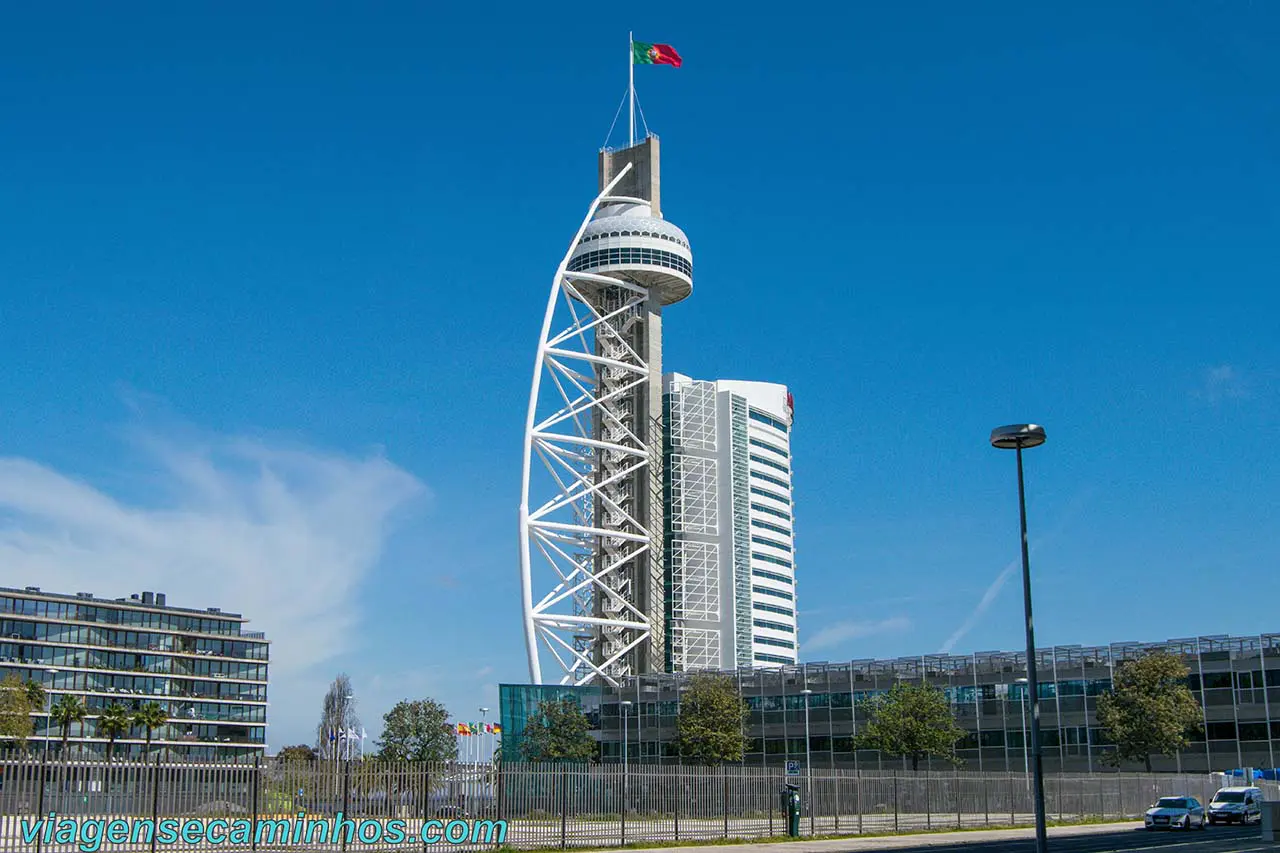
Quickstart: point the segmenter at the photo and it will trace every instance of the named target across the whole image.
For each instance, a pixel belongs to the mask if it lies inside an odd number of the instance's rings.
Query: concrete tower
[[[526,427],[523,487],[520,515],[521,573],[526,643],[532,681],[579,684],[665,669],[666,608],[663,564],[662,309],[691,295],[692,253],[684,232],[661,217],[658,138],[651,136],[638,144],[599,154],[600,191],[555,275],[539,345]]]

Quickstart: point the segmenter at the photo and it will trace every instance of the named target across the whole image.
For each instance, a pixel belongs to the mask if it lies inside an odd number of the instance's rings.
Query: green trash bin
[[[801,802],[798,785],[786,784],[781,792],[782,806],[782,811],[786,819],[787,835],[797,839],[800,835]]]

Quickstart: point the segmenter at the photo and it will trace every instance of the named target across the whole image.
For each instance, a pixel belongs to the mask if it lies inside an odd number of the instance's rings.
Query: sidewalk
[[[866,837],[851,836],[846,838],[775,843],[666,847],[646,848],[645,853],[668,851],[672,853],[732,853],[737,850],[746,853],[858,853],[862,851],[878,851],[912,847],[935,846],[1027,839],[1035,839],[1035,828],[1023,828],[938,832],[922,832]],[[1047,834],[1050,839],[1138,829],[1143,825],[1140,820],[1123,822],[1047,828]]]

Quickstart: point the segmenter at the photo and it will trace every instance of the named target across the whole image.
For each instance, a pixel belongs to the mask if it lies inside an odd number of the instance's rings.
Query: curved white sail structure
[[[626,669],[619,665],[630,652],[648,639],[654,626],[649,616],[636,606],[627,564],[642,558],[652,545],[649,533],[633,514],[633,500],[621,487],[650,463],[650,451],[618,404],[648,380],[650,366],[630,344],[629,325],[640,320],[650,290],[623,277],[567,270],[585,230],[602,204],[648,204],[641,199],[611,198],[609,194],[630,169],[625,167],[594,201],[555,274],[542,327],[526,423],[520,516],[520,549],[523,610],[530,675],[535,684],[544,682],[541,655],[555,665],[546,680],[578,685],[602,678],[612,681]]]

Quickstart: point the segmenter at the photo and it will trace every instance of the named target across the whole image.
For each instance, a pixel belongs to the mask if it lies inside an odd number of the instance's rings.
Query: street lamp
[[[486,716],[489,710],[487,707],[479,707],[479,711],[481,715],[480,734],[480,741],[477,742],[477,765],[481,763],[482,755],[486,748],[484,738],[486,727],[485,722]]]
[[[1035,804],[1036,853],[1047,853],[1042,757],[1040,745],[1038,688],[1032,610],[1032,604],[1022,451],[1045,443],[1046,435],[1044,427],[1033,424],[1015,424],[996,428],[990,434],[990,444],[997,449],[1012,449],[1016,451],[1023,573],[1024,608],[1027,654],[1027,688],[1030,694],[1031,712],[1031,751]]]
[[[1027,695],[1026,685],[1028,680],[1025,677],[1016,679],[1014,683],[1022,685],[1020,692],[1020,705],[1022,724],[1022,732],[1024,759],[1024,776],[1026,780],[1026,787],[1030,788],[1030,782],[1028,742],[1026,713]]]
[[[814,835],[814,809],[812,785],[810,736],[810,697],[813,692],[810,688],[806,688],[801,691],[804,697],[805,725],[806,782],[806,796],[809,801],[809,807],[811,819],[811,835]]]
[[[44,734],[44,759],[47,764],[48,760],[49,742],[49,730],[51,726],[51,710],[53,698],[51,689],[53,680],[52,676],[56,676],[60,670],[50,667],[43,671],[50,676],[50,689],[45,690],[46,708],[46,726]]]
[[[628,797],[629,792],[628,765],[628,722],[629,710],[633,703],[629,700],[624,700],[619,703],[623,719],[623,790],[624,812]]]

